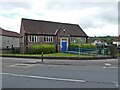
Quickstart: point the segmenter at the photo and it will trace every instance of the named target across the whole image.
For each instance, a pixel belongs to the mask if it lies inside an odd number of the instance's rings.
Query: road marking
[[[72,79],[68,79],[59,78],[47,77],[38,76],[26,75],[22,75],[9,73],[0,73],[0,74],[5,75],[9,75],[19,77],[24,77],[28,78],[41,79],[51,80],[64,81],[74,82],[78,82],[85,83],[87,81],[83,80]]]
[[[115,69],[119,67],[109,67],[103,66],[103,68],[108,68]]]
[[[103,66],[103,68],[108,68],[105,66]]]
[[[119,68],[117,67],[108,67],[111,68]]]
[[[105,63],[105,66],[111,66],[111,64],[109,63]]]
[[[103,68],[119,68],[117,67],[112,67],[110,63],[105,63],[105,67],[104,65]]]
[[[15,64],[7,66],[10,67],[17,67],[22,68],[26,68],[34,66],[33,64]]]
[[[119,87],[118,82],[113,82],[113,84],[117,87]]]
[[[91,82],[89,81],[82,80],[72,79],[66,79],[60,78],[46,77],[39,76],[27,75],[22,75],[10,73],[0,73],[0,74],[5,75],[9,75],[17,77],[24,77],[28,78],[41,79],[52,80],[59,81],[63,81],[76,82],[84,83],[87,82]],[[110,85],[110,83],[115,85],[116,87],[120,87],[119,86],[118,82],[95,82],[97,83],[107,83],[105,84],[109,83]],[[92,81],[94,82],[96,81]]]

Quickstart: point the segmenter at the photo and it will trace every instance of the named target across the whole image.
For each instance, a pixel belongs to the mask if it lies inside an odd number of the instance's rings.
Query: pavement
[[[5,88],[118,88],[119,84],[118,83],[118,59],[114,59],[98,60],[56,60],[53,59],[53,60],[44,59],[44,63],[43,61],[42,63],[40,59],[33,59],[15,58],[9,58],[3,57],[1,63],[2,61],[2,74],[1,72],[2,78],[2,87]]]

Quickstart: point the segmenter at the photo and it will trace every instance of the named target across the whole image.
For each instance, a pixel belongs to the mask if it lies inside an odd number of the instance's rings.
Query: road
[[[75,60],[68,61],[64,60],[45,60],[45,62],[43,63],[30,63],[34,61],[35,62],[40,60],[36,59],[32,59],[14,58],[4,58],[6,57],[2,58],[2,87],[5,88],[118,88],[118,61],[117,59],[107,60],[97,60],[93,61],[89,60],[79,60],[81,61]]]

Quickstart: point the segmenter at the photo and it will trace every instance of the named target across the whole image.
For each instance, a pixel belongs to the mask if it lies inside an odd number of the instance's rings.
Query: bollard
[[[43,51],[41,57],[41,62],[43,62]]]

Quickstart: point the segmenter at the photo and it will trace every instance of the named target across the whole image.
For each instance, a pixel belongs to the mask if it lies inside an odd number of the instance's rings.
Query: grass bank
[[[79,57],[83,58],[88,57],[94,57],[94,55],[83,55],[79,54],[81,55],[77,54],[73,54],[63,53],[55,53],[51,54],[43,54],[44,57]],[[37,57],[41,57],[41,54],[1,54],[0,56],[25,56],[34,57],[32,56]]]

